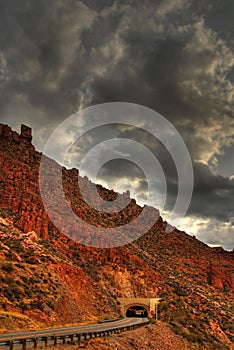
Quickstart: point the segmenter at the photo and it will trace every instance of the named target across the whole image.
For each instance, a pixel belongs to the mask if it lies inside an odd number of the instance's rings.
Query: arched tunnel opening
[[[134,305],[136,306],[132,306],[127,309],[126,313],[126,317],[138,317],[147,318],[148,316],[148,312],[146,308],[142,306]]]

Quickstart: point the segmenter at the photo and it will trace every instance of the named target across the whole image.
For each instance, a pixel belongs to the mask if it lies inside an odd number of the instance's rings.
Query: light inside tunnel
[[[148,311],[142,306],[134,305],[136,306],[132,306],[127,309],[126,313],[126,317],[141,317],[143,318],[148,317]]]

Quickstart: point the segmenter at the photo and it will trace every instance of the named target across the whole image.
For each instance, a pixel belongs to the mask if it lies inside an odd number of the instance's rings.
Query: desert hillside
[[[119,317],[120,312],[116,297],[153,297],[158,296],[162,298],[159,308],[159,320],[169,324],[173,332],[195,346],[205,349],[231,349],[234,335],[233,323],[234,307],[233,293],[234,289],[234,252],[228,252],[220,248],[211,248],[193,237],[176,229],[170,233],[165,232],[166,224],[160,216],[153,228],[134,242],[124,246],[108,249],[88,247],[85,243],[90,243],[90,236],[84,234],[83,246],[55,228],[47,215],[40,196],[39,183],[39,170],[41,155],[32,144],[31,129],[23,125],[20,135],[13,131],[8,126],[0,124],[0,249],[0,331],[4,332],[19,329],[35,329],[40,327],[98,321],[99,319]],[[89,207],[82,198],[77,182],[78,169],[69,170],[63,169],[63,182],[66,195],[74,212],[84,220],[96,226],[113,227],[132,221],[142,210],[133,199],[124,210],[110,214],[103,214]],[[98,185],[101,196],[107,200],[112,200],[117,194]],[[86,178],[81,178],[90,194],[94,185]],[[54,172],[59,166],[52,160],[48,159]]]

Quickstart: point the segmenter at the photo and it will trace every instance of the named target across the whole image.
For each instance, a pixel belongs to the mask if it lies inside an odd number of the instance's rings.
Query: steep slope
[[[175,332],[192,342],[202,344],[202,348],[221,349],[230,348],[234,332],[233,328],[234,252],[227,252],[220,248],[211,248],[196,239],[176,229],[169,234],[165,233],[165,223],[160,216],[150,231],[133,243],[118,248],[104,249],[87,247],[77,243],[57,230],[50,221],[44,208],[40,195],[38,179],[41,154],[36,152],[31,142],[32,137],[30,128],[22,126],[21,135],[13,132],[8,126],[0,124],[0,184],[1,188],[0,251],[1,258],[0,269],[0,325],[7,330],[17,326],[22,328],[88,321],[93,321],[105,317],[116,317],[120,314],[116,297],[154,297],[158,295],[163,299],[159,308],[160,319],[171,324]],[[114,227],[133,220],[143,210],[132,200],[120,213],[106,214],[95,211],[86,204],[81,195],[77,183],[78,170],[68,170],[63,169],[64,189],[74,211],[85,220],[95,225]],[[99,185],[98,189],[103,199],[112,200],[116,195],[113,191],[105,189]],[[81,179],[91,194],[93,186],[87,178]],[[53,170],[59,167],[54,161],[47,159],[53,163]],[[84,236],[84,244],[89,240],[91,236]]]

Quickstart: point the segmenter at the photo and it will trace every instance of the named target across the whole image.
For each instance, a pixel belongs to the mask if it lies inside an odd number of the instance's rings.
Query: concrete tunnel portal
[[[157,313],[158,305],[159,303],[162,299],[158,297],[154,298],[122,298],[118,297],[117,300],[117,305],[119,305],[122,316],[127,317],[135,317],[150,318],[154,317]]]

